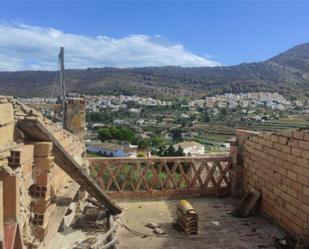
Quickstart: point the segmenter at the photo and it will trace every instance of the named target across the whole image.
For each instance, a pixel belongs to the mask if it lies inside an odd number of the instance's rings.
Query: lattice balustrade
[[[171,157],[149,158],[97,158],[89,159],[91,166],[91,174],[96,180],[100,187],[114,197],[128,197],[133,196],[137,197],[148,196],[178,196],[191,195],[196,196],[203,195],[216,194],[221,195],[229,193],[230,187],[230,181],[231,159],[228,155],[216,155],[218,156],[200,157]]]

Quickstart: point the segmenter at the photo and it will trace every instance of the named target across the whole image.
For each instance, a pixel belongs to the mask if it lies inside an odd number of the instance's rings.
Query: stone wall
[[[309,130],[299,130],[280,133],[246,134],[243,132],[241,137],[245,137],[243,144],[240,138],[237,138],[243,146],[243,151],[242,156],[244,173],[243,178],[243,188],[247,191],[253,188],[259,190],[262,194],[262,210],[275,221],[295,237],[303,233],[305,227],[309,222]]]

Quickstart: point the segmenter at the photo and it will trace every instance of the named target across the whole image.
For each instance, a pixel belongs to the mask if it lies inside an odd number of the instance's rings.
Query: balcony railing
[[[106,191],[111,196],[117,198],[162,197],[173,198],[189,196],[226,195],[230,192],[230,171],[232,166],[229,154],[218,154],[200,157],[164,157],[142,158],[88,158],[91,166],[91,174],[102,189]]]

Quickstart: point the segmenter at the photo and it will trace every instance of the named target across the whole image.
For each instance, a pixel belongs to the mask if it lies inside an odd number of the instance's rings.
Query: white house
[[[180,147],[182,148],[185,155],[188,156],[194,156],[203,155],[205,152],[205,146],[202,144],[198,143],[194,141],[186,141],[174,145],[175,150],[177,150],[179,146]]]
[[[107,143],[94,143],[96,144],[89,143],[91,144],[87,144],[87,152],[97,153],[103,155],[101,156],[110,157],[137,157],[137,148],[135,147],[131,147],[117,144]]]

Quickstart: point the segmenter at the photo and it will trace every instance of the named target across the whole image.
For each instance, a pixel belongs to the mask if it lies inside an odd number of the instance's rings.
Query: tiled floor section
[[[274,243],[274,238],[281,238],[282,234],[272,225],[260,217],[241,219],[233,217],[227,213],[233,209],[231,199],[219,199],[202,198],[198,199],[193,199],[189,200],[200,215],[199,227],[200,231],[199,235],[188,237],[173,229],[172,225],[175,218],[175,214],[177,201],[154,201],[132,202],[124,202],[120,204],[125,208],[118,223],[122,222],[130,228],[142,233],[148,234],[151,236],[144,237],[136,235],[122,227],[117,230],[117,238],[120,240],[119,249],[157,249],[161,248],[182,249],[194,248],[195,249],[205,248],[210,249],[236,249],[275,248]],[[149,222],[155,222],[160,224],[163,230],[167,233],[167,237],[155,237],[151,230],[143,225]],[[177,238],[182,235],[185,238]]]

